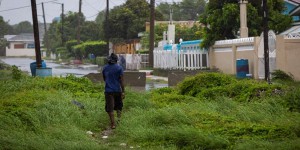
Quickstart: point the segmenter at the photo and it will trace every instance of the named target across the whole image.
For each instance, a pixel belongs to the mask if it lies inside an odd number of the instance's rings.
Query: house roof
[[[17,35],[4,35],[4,37],[7,41],[8,40],[16,36]]]
[[[17,35],[7,40],[10,41],[15,41],[30,42],[34,42],[34,34],[32,33],[24,33]],[[42,41],[41,37],[40,40]]]

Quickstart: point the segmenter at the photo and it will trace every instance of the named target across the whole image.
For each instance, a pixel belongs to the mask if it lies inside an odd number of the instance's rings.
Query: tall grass
[[[107,115],[104,110],[104,93],[103,85],[95,85],[85,78],[77,78],[73,76],[57,78],[35,78],[24,76],[20,79],[0,80],[0,149],[131,149],[130,147],[141,149],[271,149],[300,149],[300,117],[298,105],[300,100],[299,94],[294,92],[299,90],[298,82],[291,86],[285,86],[284,83],[269,85],[265,83],[251,80],[238,80],[222,74],[208,73],[195,76],[184,81],[177,88],[164,88],[146,92],[135,92],[128,89],[124,103],[123,115],[121,121],[108,139],[103,140],[100,133],[106,129],[109,123]],[[72,103],[72,99],[84,104],[85,109],[81,109]],[[95,132],[95,136],[87,135],[87,131]]]

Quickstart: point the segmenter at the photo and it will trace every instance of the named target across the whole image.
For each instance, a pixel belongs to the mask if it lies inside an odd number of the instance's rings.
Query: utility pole
[[[268,37],[268,11],[267,0],[263,0],[263,27],[264,43],[264,54],[265,70],[265,80],[270,83],[270,79],[269,62],[269,54]]]
[[[155,12],[155,0],[150,0],[150,33],[149,48],[150,48],[149,51],[149,67],[154,67],[153,53],[154,47],[154,28]]]
[[[105,23],[105,32],[106,30],[105,34],[106,38],[106,43],[108,57],[110,55],[109,42],[109,37],[110,39],[109,32],[109,0],[106,1],[107,5],[106,8]]]
[[[77,44],[81,43],[80,42],[80,31],[81,21],[80,23],[81,17],[81,12],[82,0],[79,0],[79,7],[78,20],[77,34]]]
[[[62,8],[61,21],[61,27],[62,33],[60,34],[62,34],[61,36],[62,40],[61,38],[62,42],[62,46],[63,46],[65,41],[64,40],[64,5],[62,2],[61,6],[62,4]]]
[[[37,67],[38,68],[42,67],[41,59],[40,44],[39,36],[38,21],[37,15],[36,0],[31,0],[32,15],[33,21],[34,38],[35,44],[36,61]]]
[[[45,16],[44,5],[44,3],[42,3],[42,7],[43,15],[44,24],[45,36],[44,35],[45,39],[45,45],[47,49],[46,52],[47,56],[49,56],[48,53],[50,49],[49,48],[49,44],[48,37],[47,28]]]

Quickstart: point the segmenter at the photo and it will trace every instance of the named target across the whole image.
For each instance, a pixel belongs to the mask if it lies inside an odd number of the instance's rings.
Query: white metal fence
[[[175,50],[161,50],[157,49],[153,51],[154,61],[154,68],[167,69],[174,69],[189,70],[193,70],[206,68],[209,66],[208,61],[208,52],[204,50],[185,50],[187,51],[179,50],[181,51]]]

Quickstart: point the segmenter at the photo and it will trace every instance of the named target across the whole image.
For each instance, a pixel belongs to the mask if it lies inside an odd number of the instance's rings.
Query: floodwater
[[[97,66],[93,65],[89,66],[83,65],[65,65],[54,63],[54,62],[49,60],[45,60],[46,66],[47,67],[52,68],[52,76],[65,76],[69,74],[72,74],[79,77],[86,75],[90,73],[98,73],[99,68]],[[17,66],[20,70],[27,72],[31,75],[30,64],[30,63],[35,62],[37,61],[29,58],[16,58],[2,57],[4,58],[0,58],[3,62],[12,66],[13,65]]]
[[[47,67],[52,68],[52,76],[61,76],[63,77],[67,75],[72,74],[78,77],[81,77],[90,73],[99,73],[101,69],[96,65],[70,65],[58,64],[50,60],[45,60],[46,66]],[[29,58],[4,57],[0,57],[0,60],[7,64],[12,66],[13,65],[17,66],[20,70],[27,72],[31,76],[30,63],[35,62],[36,62],[36,60]],[[146,77],[154,80],[150,80],[146,83],[145,87],[131,87],[136,90],[141,91],[148,90],[165,87],[169,87],[167,83],[162,83],[156,82],[157,78],[158,77],[152,76]]]

